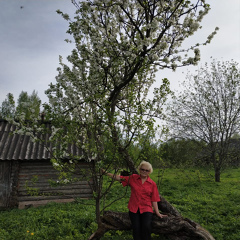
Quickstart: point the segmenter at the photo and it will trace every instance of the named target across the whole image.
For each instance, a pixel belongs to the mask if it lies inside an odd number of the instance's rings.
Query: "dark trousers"
[[[139,208],[136,214],[130,211],[129,212],[130,219],[132,224],[133,234],[133,239],[136,240],[151,240],[151,226],[153,213],[149,212],[145,212],[141,214],[140,215]]]

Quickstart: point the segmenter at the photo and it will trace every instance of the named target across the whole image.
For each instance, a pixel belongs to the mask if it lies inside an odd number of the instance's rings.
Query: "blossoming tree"
[[[93,174],[97,219],[100,227],[107,226],[100,217],[99,201],[106,194],[101,188],[102,176],[99,171],[100,166],[113,168],[123,166],[135,172],[135,163],[128,151],[129,146],[134,143],[139,143],[143,136],[153,136],[155,132],[155,118],[162,118],[162,107],[170,92],[168,79],[158,80],[158,88],[151,88],[156,79],[155,74],[160,69],[168,68],[174,70],[179,67],[197,64],[200,58],[199,42],[185,49],[181,47],[183,41],[192,35],[201,27],[200,23],[211,7],[205,0],[174,0],[170,1],[164,0],[85,0],[78,2],[72,0],[77,9],[74,20],[71,20],[68,14],[58,11],[69,23],[68,33],[73,36],[75,47],[68,59],[69,65],[65,64],[61,57],[55,84],[51,84],[46,93],[49,98],[49,104],[45,106],[47,116],[53,123],[52,139],[61,139],[61,151],[55,159],[68,155],[72,159],[84,159],[88,161],[94,160]],[[82,151],[82,156],[70,156],[67,150],[69,143],[74,143]],[[217,29],[205,40],[204,44],[209,44]],[[98,239],[105,231],[101,231],[91,237],[91,239]],[[165,210],[174,209],[165,200]]]

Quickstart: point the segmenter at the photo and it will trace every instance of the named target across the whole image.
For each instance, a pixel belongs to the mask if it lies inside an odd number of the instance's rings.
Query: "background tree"
[[[15,117],[18,118],[22,118],[22,116],[25,120],[29,120],[32,118],[38,118],[40,113],[41,100],[40,99],[38,96],[36,91],[34,90],[31,95],[28,95],[28,93],[24,91],[21,92],[17,100],[18,104],[16,108]]]
[[[171,139],[159,145],[159,150],[161,158],[165,161],[168,166],[176,167],[180,167],[199,166],[199,163],[202,158],[202,154],[205,147],[205,143],[190,139]]]
[[[29,94],[23,90],[19,95],[17,102],[17,106],[15,106],[15,103],[13,94],[11,93],[8,94],[6,99],[2,102],[2,105],[0,109],[0,116],[4,119],[8,119],[17,118],[15,119],[23,118],[23,120],[29,120],[32,118],[38,118],[40,113],[41,101],[37,94],[38,93],[34,90],[31,95],[27,95]]]
[[[99,171],[100,167],[115,169],[122,164],[132,172],[136,172],[136,164],[129,153],[129,147],[132,143],[139,144],[142,135],[151,136],[155,134],[155,118],[162,118],[162,107],[170,93],[168,79],[158,80],[159,88],[150,88],[155,81],[155,74],[158,69],[169,68],[174,70],[179,67],[197,64],[200,59],[200,52],[197,44],[186,49],[180,48],[184,40],[195,33],[201,27],[200,22],[210,9],[209,5],[203,0],[192,1],[178,0],[168,1],[116,0],[112,1],[106,0],[86,0],[78,3],[73,1],[78,10],[73,22],[68,15],[58,11],[69,23],[69,33],[73,36],[76,47],[68,58],[70,66],[64,64],[61,57],[55,84],[51,84],[46,93],[49,98],[49,104],[45,105],[46,115],[52,122],[51,140],[56,142],[61,138],[61,146],[55,148],[55,161],[65,157],[76,160],[94,161],[94,167],[91,174],[95,184],[96,214],[99,225],[103,224],[100,219],[100,208],[99,201],[107,192],[102,191],[102,176]],[[68,146],[74,142],[81,152],[83,156],[71,156],[68,150]],[[216,32],[215,30],[208,38],[204,44],[209,43]]]
[[[229,143],[232,136],[239,132],[240,122],[240,93],[239,89],[240,81],[240,72],[238,64],[234,61],[228,62],[221,62],[213,61],[209,69],[207,64],[199,70],[197,74],[188,76],[188,80],[185,84],[185,90],[178,95],[173,101],[169,109],[168,118],[173,136],[178,137],[197,139],[206,143],[207,147],[205,153],[207,152],[209,160],[213,166],[215,171],[215,181],[219,182],[221,171],[227,161],[227,157],[229,149]]]
[[[12,93],[8,93],[7,96],[7,98],[2,102],[0,110],[0,116],[2,119],[13,118],[15,115],[15,104],[14,97]]]

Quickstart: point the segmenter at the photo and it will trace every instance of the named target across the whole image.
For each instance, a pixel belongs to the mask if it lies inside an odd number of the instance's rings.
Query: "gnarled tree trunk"
[[[152,232],[156,234],[169,236],[168,237],[173,240],[215,240],[212,235],[198,224],[187,218],[183,218],[177,210],[162,197],[159,203],[159,209],[165,214],[169,217],[160,218],[154,214],[152,224]],[[92,234],[88,240],[99,240],[107,231],[112,230],[131,230],[131,224],[129,216],[127,212],[124,213],[120,212],[106,211],[101,218],[101,225],[100,223],[96,232]]]

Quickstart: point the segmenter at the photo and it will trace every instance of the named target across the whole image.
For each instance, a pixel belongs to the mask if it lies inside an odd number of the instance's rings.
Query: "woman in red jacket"
[[[129,176],[122,176],[110,173],[107,173],[104,169],[103,171],[105,174],[114,179],[121,182],[123,186],[131,186],[131,194],[130,199],[128,205],[130,219],[132,224],[133,232],[133,236],[134,240],[151,240],[151,224],[152,220],[153,208],[155,212],[160,218],[167,216],[159,213],[157,201],[159,203],[160,199],[156,183],[148,176],[153,172],[152,165],[148,162],[142,161],[138,168],[140,174],[133,174]]]

